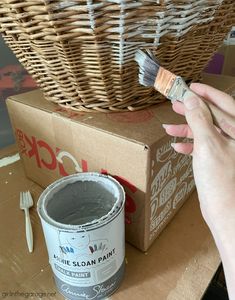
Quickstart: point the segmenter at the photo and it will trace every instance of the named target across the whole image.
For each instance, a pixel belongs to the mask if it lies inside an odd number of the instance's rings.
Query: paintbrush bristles
[[[160,66],[158,62],[150,50],[145,51],[147,52],[146,54],[143,50],[138,50],[135,55],[135,61],[138,63],[139,67],[139,83],[145,86],[154,86],[155,80]]]

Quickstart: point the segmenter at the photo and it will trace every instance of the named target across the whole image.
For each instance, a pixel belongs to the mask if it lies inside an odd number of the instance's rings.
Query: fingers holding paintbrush
[[[205,147],[210,147],[207,145],[212,145],[215,140],[220,140],[220,137],[214,125],[209,111],[202,101],[199,97],[190,97],[185,101],[184,106],[184,113],[188,124],[172,125],[168,125],[164,124],[163,126],[168,134],[177,137],[183,137],[187,138],[194,139],[193,143],[189,141],[173,143],[172,146],[175,150],[177,152],[184,154],[190,154],[201,153],[203,152]]]
[[[209,103],[213,104],[222,111],[226,113],[226,115],[230,115],[233,118],[235,118],[235,102],[233,98],[227,94],[212,87],[208,85],[200,83],[193,83],[190,85],[190,89],[199,96],[203,99]],[[172,107],[175,112],[182,115],[185,115],[185,107],[183,103],[179,101],[173,101],[172,103]]]
[[[218,97],[211,101],[205,101],[200,94],[200,86],[194,86],[198,93],[193,90],[193,85],[189,88],[186,84],[183,78],[174,74],[162,67],[149,50],[146,51],[138,50],[135,57],[136,62],[139,64],[139,83],[145,86],[153,86],[158,91],[173,102],[177,100],[181,101],[183,105],[173,104],[174,109],[183,115],[184,113],[185,106],[188,106],[187,110],[193,109],[195,105],[199,105],[207,116],[207,119],[209,119],[227,135],[235,140],[235,118],[226,111],[217,106],[219,101]],[[234,100],[230,100],[230,107],[235,107]],[[206,89],[204,89],[203,95],[206,95]]]
[[[234,139],[235,131],[235,107],[235,103],[232,97],[226,94],[207,85],[199,83],[193,83],[190,87],[193,91],[198,93],[202,97],[203,95],[203,102],[206,103],[208,108],[210,108],[210,112],[212,112],[212,116],[216,114],[218,122],[214,118],[213,121],[217,131],[230,138]],[[179,101],[175,101],[172,103],[172,107],[175,112],[181,115],[185,116],[185,112],[186,108],[184,103]],[[211,103],[212,101],[218,105],[217,107]],[[213,99],[211,95],[216,95]],[[223,101],[220,100],[223,99]]]
[[[163,127],[169,135],[177,137],[179,137],[193,139],[193,134],[191,129],[188,124],[162,124]]]
[[[217,89],[208,85],[201,83],[193,83],[190,85],[190,89],[198,95],[207,101],[213,104],[223,111],[224,112],[235,117],[235,102],[233,98],[229,95],[224,92],[220,91]]]
[[[176,137],[180,137],[193,139],[193,134],[191,129],[188,124],[181,124],[177,125],[173,124],[163,124],[164,129],[165,129],[167,134]],[[180,142],[182,143],[176,142],[178,143],[173,143],[172,146],[175,150],[177,152],[184,154],[191,154],[193,151],[193,144],[189,142],[184,143]]]
[[[195,96],[189,96],[184,102],[179,104],[181,111],[180,111],[186,118],[188,124],[181,124],[177,125],[173,124],[164,124],[163,126],[168,134],[172,136],[185,138],[194,139],[194,145],[189,141],[173,144],[171,145],[177,152],[185,154],[189,154],[193,153],[194,147],[198,147],[198,145],[203,145],[207,144],[209,136],[212,141],[216,136],[218,134],[215,126],[214,126],[210,112],[207,107],[204,103],[199,97]]]

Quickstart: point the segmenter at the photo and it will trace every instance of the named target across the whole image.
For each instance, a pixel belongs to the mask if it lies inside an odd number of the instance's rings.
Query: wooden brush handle
[[[217,107],[213,104],[205,100],[203,100],[201,105],[205,105],[210,111],[213,119],[213,123],[218,127],[227,135],[233,139],[235,139],[235,118],[228,114],[224,112]],[[195,96],[201,99],[203,99],[201,97],[188,88],[184,95],[182,100],[185,100],[190,97]]]

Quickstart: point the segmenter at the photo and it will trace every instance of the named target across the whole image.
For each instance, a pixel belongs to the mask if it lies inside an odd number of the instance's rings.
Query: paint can
[[[125,261],[124,209],[125,195],[122,186],[113,178],[107,175],[96,173],[86,172],[88,173],[79,173],[62,178],[53,183],[44,190],[39,199],[37,209],[41,220],[49,257],[49,261],[52,269],[57,287],[60,293],[67,299],[75,300],[79,299],[103,299],[111,295],[119,286],[124,275]]]

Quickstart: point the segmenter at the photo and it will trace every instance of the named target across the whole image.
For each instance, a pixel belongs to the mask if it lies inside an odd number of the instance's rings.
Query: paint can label
[[[107,213],[101,222],[87,223],[83,226],[61,224],[57,226],[43,215],[39,202],[39,214],[41,218],[44,234],[48,251],[50,263],[58,289],[67,299],[87,299],[101,299],[113,293],[119,286],[124,273],[125,242],[124,225],[124,201],[115,202],[114,209],[111,214]],[[63,212],[59,213],[58,210],[60,200],[59,196],[55,202],[52,215],[56,211],[55,215],[63,216]],[[45,210],[50,213],[52,205],[49,200],[45,202],[41,200],[44,204]],[[106,201],[105,194],[102,201]],[[97,194],[102,194],[100,189]],[[108,176],[102,175],[103,179]],[[109,189],[109,194],[113,189]]]

